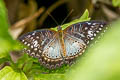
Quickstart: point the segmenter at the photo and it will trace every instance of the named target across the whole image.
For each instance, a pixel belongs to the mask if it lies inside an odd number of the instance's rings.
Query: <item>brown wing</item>
[[[66,58],[65,56],[66,62],[67,64],[71,64],[76,58],[77,57],[84,52],[86,47],[87,47],[89,42],[94,39],[97,35],[102,29],[106,24],[105,22],[101,21],[85,21],[87,22],[82,22],[75,24],[74,24],[70,26],[64,30],[64,41],[66,48]]]
[[[46,30],[40,30],[28,33],[24,35],[19,38],[20,41],[27,46],[29,47],[26,49],[24,49],[24,53],[25,52],[31,56],[38,58],[39,58],[40,64],[48,68],[53,69],[57,67],[58,67],[62,66],[63,62],[60,51],[61,49],[58,37],[55,31],[44,29]]]

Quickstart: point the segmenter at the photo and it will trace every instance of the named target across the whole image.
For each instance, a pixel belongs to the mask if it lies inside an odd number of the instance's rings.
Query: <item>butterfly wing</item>
[[[64,37],[64,43],[66,51],[66,56],[63,58],[65,58],[65,62],[66,64],[70,64],[71,65],[76,58],[77,57],[83,53],[86,47],[86,46],[85,42],[81,39],[77,39],[77,38],[68,34],[67,33]]]
[[[66,48],[65,46],[66,50],[66,58],[65,56],[66,62],[67,64],[71,64],[73,60],[81,54],[83,53],[89,42],[90,41],[94,39],[95,37],[102,29],[106,24],[105,22],[99,21],[85,21],[87,22],[82,22],[75,24],[74,24],[70,26],[64,30],[64,41]]]
[[[44,50],[42,55],[44,59],[45,60],[46,60],[45,64],[48,65],[46,67],[50,68],[54,69],[54,68],[62,66],[63,62],[62,55],[62,51],[59,40],[58,36],[55,37],[57,38],[55,38],[49,43],[44,47]],[[48,66],[49,66],[50,67],[48,67]]]
[[[48,68],[56,68],[58,65],[58,67],[62,65],[63,63],[62,58],[61,60],[60,45],[58,38],[58,37],[55,31],[44,29],[46,30],[39,30],[32,32],[28,33],[24,35],[19,38],[20,41],[27,46],[29,47],[27,48],[25,48],[24,51],[25,53],[29,54],[29,55],[34,57],[39,58],[40,64],[47,67]]]

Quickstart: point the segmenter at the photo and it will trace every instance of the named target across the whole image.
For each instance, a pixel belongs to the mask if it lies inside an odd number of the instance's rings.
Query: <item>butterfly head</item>
[[[62,29],[63,28],[59,25],[57,28],[58,31],[61,31]]]

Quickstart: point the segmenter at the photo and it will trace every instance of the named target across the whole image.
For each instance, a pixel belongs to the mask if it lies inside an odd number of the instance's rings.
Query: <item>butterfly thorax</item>
[[[64,58],[66,55],[66,51],[64,43],[64,39],[62,38],[64,38],[63,31],[61,26],[57,26],[59,27],[56,29],[58,29],[58,33],[61,46],[62,51],[61,49],[62,52],[61,53]]]
[[[59,36],[59,38],[62,38],[63,34],[63,31],[61,26],[58,26],[57,28]]]

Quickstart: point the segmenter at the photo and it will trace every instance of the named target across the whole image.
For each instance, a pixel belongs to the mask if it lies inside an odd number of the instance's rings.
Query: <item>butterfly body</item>
[[[59,67],[63,65],[64,64],[72,64],[75,59],[84,52],[86,48],[89,43],[89,41],[93,40],[96,35],[97,33],[98,35],[98,31],[100,32],[104,25],[105,27],[106,23],[101,21],[84,21],[86,22],[82,22],[71,25],[66,28],[67,29],[62,30],[62,27],[60,26],[56,29],[59,31],[55,31],[50,29],[46,29],[34,31],[26,34],[20,37],[19,40],[29,48],[25,49],[24,48],[24,53],[25,52],[31,56],[38,58],[40,62],[40,64],[46,67],[52,69],[56,69],[54,68]]]

